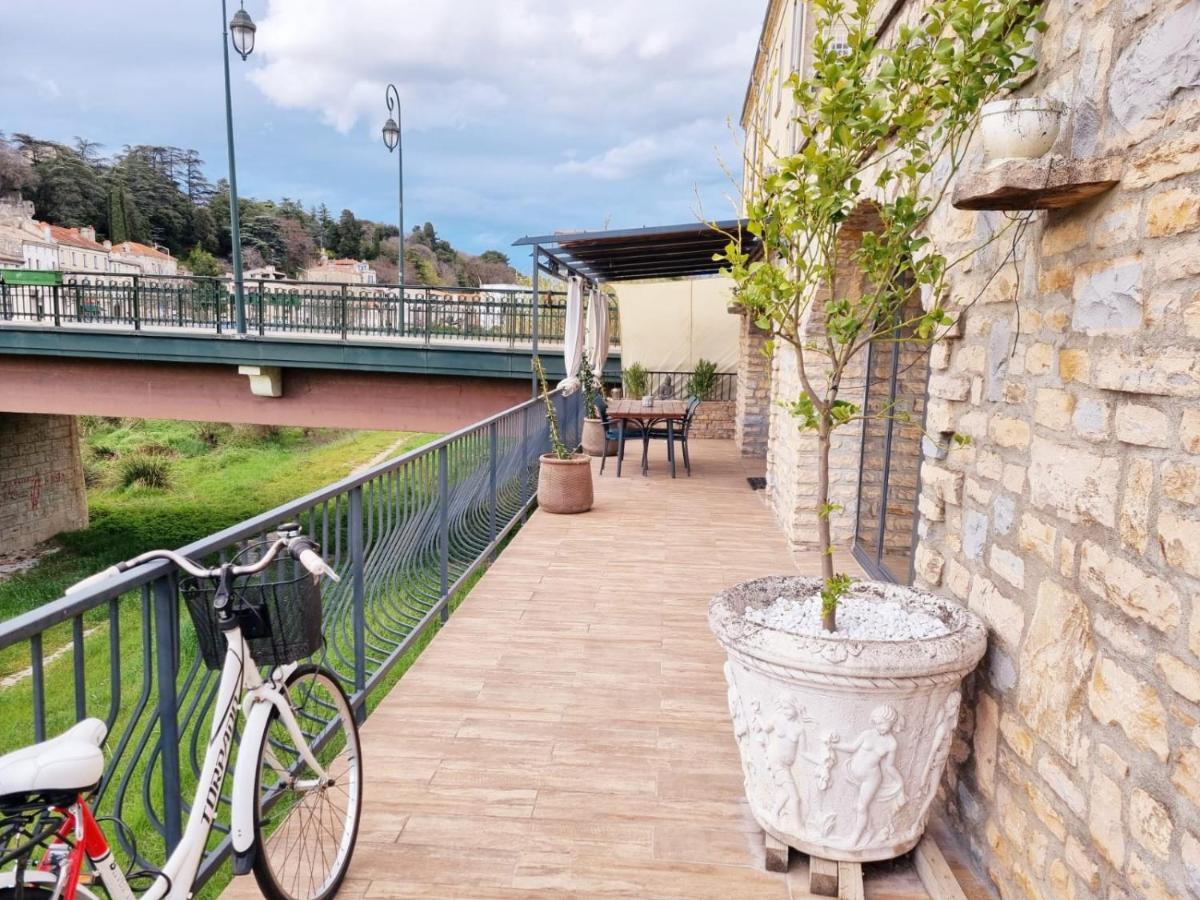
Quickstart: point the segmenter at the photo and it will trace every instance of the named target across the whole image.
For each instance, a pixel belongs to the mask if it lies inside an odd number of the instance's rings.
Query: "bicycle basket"
[[[253,660],[259,665],[276,666],[296,661],[318,652],[323,646],[320,580],[292,558],[282,554],[261,573],[235,580],[232,611],[245,623],[253,623],[254,627],[242,626]],[[201,655],[208,668],[218,670],[223,665],[227,644],[213,608],[217,585],[210,580],[187,576],[180,580],[180,591],[195,626]],[[259,558],[271,544],[265,541],[253,544],[240,551],[232,561],[236,564],[245,564]]]

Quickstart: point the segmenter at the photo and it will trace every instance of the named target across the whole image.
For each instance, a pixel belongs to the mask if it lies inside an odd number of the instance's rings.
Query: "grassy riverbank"
[[[394,445],[396,455],[430,440],[432,435],[374,431],[351,432],[322,429],[278,428],[153,420],[88,419],[83,421],[83,448],[90,514],[89,528],[56,537],[48,553],[32,568],[0,582],[0,618],[8,618],[61,596],[66,587],[89,574],[155,547],[175,548],[335,481]]]

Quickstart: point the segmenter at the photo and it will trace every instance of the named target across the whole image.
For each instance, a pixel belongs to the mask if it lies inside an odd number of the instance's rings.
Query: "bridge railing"
[[[303,334],[338,339],[379,338],[429,343],[446,340],[529,345],[533,334],[533,297],[531,289],[341,284],[257,279],[244,282],[247,331],[259,335]],[[145,329],[185,329],[223,335],[236,330],[236,306],[230,279],[190,276],[158,276],[67,272],[62,285],[0,285],[0,323],[37,323],[47,327],[103,326],[138,331]],[[562,342],[565,330],[566,294],[541,290],[538,299],[538,338],[545,343]],[[610,301],[611,343],[619,345],[619,316],[615,298]]]
[[[426,642],[483,565],[494,556],[534,502],[539,456],[550,449],[543,399],[526,402],[399,457],[181,548],[183,554],[216,565],[290,520],[296,521],[321,544],[322,554],[342,577],[341,583],[325,582],[323,602],[325,645],[318,657],[339,673],[356,709],[365,716]],[[203,665],[190,616],[181,614],[174,567],[162,562],[143,567],[0,624],[0,753],[56,733],[91,714],[108,722],[108,764],[96,801],[100,814],[118,817],[129,827],[112,829],[126,860],[145,868],[161,862],[178,841],[207,743],[218,676]],[[551,394],[568,445],[578,445],[582,423],[582,395]],[[228,852],[228,791],[221,799],[217,839],[211,845],[200,877],[207,880]]]

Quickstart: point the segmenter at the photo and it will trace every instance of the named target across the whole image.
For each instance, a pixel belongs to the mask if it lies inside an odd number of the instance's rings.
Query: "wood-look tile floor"
[[[745,479],[762,471],[740,459],[731,441],[694,441],[692,477],[669,478],[661,443],[653,448],[651,473],[643,478],[631,448],[622,479],[611,465],[595,479],[595,509],[576,517],[535,513],[363,728],[366,788],[360,839],[342,897],[502,898],[606,895],[643,898],[785,898],[807,896],[807,866],[801,856],[786,876],[764,872],[762,838],[744,802],[740,765],[728,720],[721,651],[706,625],[710,595],[740,580],[775,573],[818,570],[817,556],[794,560],[760,492],[752,492]],[[924,898],[912,868],[901,865],[868,877],[868,897]],[[252,878],[237,879],[225,896],[258,896]]]

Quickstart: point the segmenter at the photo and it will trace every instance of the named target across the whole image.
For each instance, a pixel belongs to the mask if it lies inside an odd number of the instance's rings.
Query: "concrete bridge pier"
[[[29,548],[61,532],[80,529],[88,525],[88,510],[77,417],[65,415],[0,413],[0,555]]]

